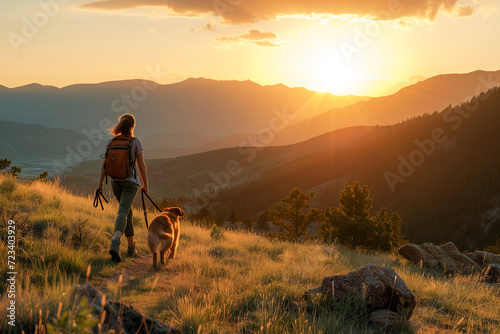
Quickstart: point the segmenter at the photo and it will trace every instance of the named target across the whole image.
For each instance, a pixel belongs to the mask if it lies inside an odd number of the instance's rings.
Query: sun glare
[[[329,92],[338,95],[342,95],[353,94],[356,87],[356,76],[353,70],[346,61],[343,61],[334,55],[326,53],[315,56],[310,65],[310,80],[315,87],[315,90],[323,92]]]

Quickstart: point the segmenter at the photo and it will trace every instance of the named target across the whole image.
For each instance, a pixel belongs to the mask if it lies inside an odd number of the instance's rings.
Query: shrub
[[[212,226],[210,235],[213,240],[219,240],[223,238],[224,234],[224,229],[221,227],[215,224],[212,225]]]
[[[1,183],[0,186],[0,193],[2,194],[9,195],[13,193],[16,189],[17,185],[17,183],[15,179],[10,177],[6,177]]]

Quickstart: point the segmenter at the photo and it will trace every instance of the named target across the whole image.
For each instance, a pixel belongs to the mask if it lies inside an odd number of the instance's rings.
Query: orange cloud
[[[275,44],[267,40],[263,41],[255,41],[254,44],[258,46],[269,47],[279,47],[282,45],[276,44]]]
[[[287,0],[279,1],[257,0],[105,0],[84,4],[82,7],[106,10],[116,10],[148,6],[160,6],[168,8],[175,14],[188,16],[205,15],[213,15],[221,17],[222,21],[233,24],[247,24],[262,20],[273,19],[283,15],[300,15],[323,14],[340,15],[344,14],[355,15],[381,20],[392,20],[402,18],[416,18],[434,21],[437,15],[441,11],[461,16],[472,15],[473,9],[469,6],[460,6],[457,0],[332,0]]]
[[[465,7],[459,7],[455,16],[460,17],[470,16],[473,14],[474,10],[472,7],[468,6],[463,6]]]
[[[235,43],[243,41],[253,41],[253,44],[258,46],[275,47],[281,45],[276,44],[276,40],[278,37],[275,33],[271,32],[263,32],[256,29],[251,29],[247,33],[235,36],[224,36],[215,39],[219,41],[231,43]],[[275,40],[272,42],[269,40]]]
[[[212,22],[210,22],[206,24],[203,28],[204,30],[211,31],[216,31],[216,29],[214,27]]]

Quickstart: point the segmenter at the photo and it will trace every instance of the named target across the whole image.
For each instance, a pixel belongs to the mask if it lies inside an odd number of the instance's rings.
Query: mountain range
[[[329,131],[350,126],[363,125],[374,125],[393,124],[412,117],[441,110],[448,106],[463,102],[478,94],[491,88],[500,85],[500,71],[491,72],[483,71],[476,71],[465,74],[454,74],[438,75],[403,88],[396,93],[388,96],[374,98],[368,101],[361,101],[345,107],[336,107],[328,111],[292,125],[279,134],[275,143],[291,143],[290,138],[300,133],[300,139],[307,139]]]
[[[123,112],[130,112],[135,115],[138,123],[135,135],[142,139],[149,158],[166,158],[198,153],[221,148],[250,145],[255,146],[283,145],[300,142],[329,131],[349,126],[364,125],[391,124],[425,113],[429,113],[466,100],[472,96],[493,87],[500,82],[500,72],[475,71],[470,73],[439,75],[404,88],[392,95],[376,98],[353,96],[337,96],[309,91],[303,88],[291,88],[284,85],[262,86],[250,81],[218,81],[199,78],[168,85],[160,85],[150,81],[138,80],[119,81],[96,84],[80,84],[60,88],[35,84],[14,88],[0,89],[0,121],[40,125],[49,128],[71,129],[83,134],[92,145],[92,150],[83,158],[95,159],[102,155],[105,139],[109,138],[107,130]],[[12,148],[9,152],[15,160],[28,144],[23,141],[4,138],[2,143]],[[60,155],[68,156],[67,144],[68,140],[53,140],[54,146],[60,154],[49,158],[60,159]],[[44,129],[43,133],[50,139],[50,129]],[[18,134],[29,135],[20,126]],[[247,140],[259,136],[265,140]],[[69,137],[81,138],[77,133]]]

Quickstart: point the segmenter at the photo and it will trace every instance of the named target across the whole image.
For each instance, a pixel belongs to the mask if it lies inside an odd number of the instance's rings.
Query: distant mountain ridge
[[[65,147],[73,147],[77,149],[79,143],[88,139],[81,133],[77,131],[69,129],[52,128],[39,125],[15,123],[12,122],[0,121],[0,158],[7,158],[14,161],[19,160],[34,160],[38,159],[51,160],[63,159],[68,153]],[[105,147],[102,144],[100,148]]]
[[[61,88],[33,84],[0,91],[0,119],[11,122],[37,124],[50,127],[69,128],[77,130],[92,129],[99,120],[105,118],[115,121],[121,113],[133,113],[142,126],[137,129],[138,135],[173,133],[196,133],[220,136],[251,132],[255,132],[268,125],[273,109],[286,107],[296,114],[297,119],[303,119],[327,110],[334,106],[344,106],[370,98],[353,96],[337,96],[327,93],[319,93],[300,88],[290,88],[283,85],[263,86],[250,81],[221,81],[199,78],[185,80],[179,83],[163,85],[144,80],[134,80],[114,81],[95,84],[76,84]]]
[[[482,92],[496,86],[500,86],[500,70],[498,71],[476,71],[464,74],[446,74],[435,76],[403,88],[394,94],[387,96],[374,98],[368,101],[361,101],[346,107],[332,109],[322,114],[292,125],[277,135],[275,139],[277,144],[291,143],[294,137],[299,141],[314,137],[323,133],[344,127],[360,125],[379,125],[394,124],[416,116],[442,110],[448,106],[461,103]],[[301,137],[297,138],[297,133],[301,133]]]
[[[0,89],[0,120],[18,123],[36,124],[48,127],[72,129],[81,132],[93,133],[96,138],[109,137],[107,128],[117,121],[118,117],[124,113],[133,113],[137,120],[136,136],[144,140],[151,157],[160,158],[196,153],[217,148],[239,145],[242,134],[256,133],[269,127],[275,116],[276,110],[285,110],[294,116],[289,122],[298,121],[328,110],[333,106],[344,106],[370,98],[353,96],[337,96],[327,93],[318,93],[302,88],[290,88],[284,85],[263,86],[251,81],[221,81],[199,78],[191,78],[175,84],[162,85],[146,80],[129,80],[105,82],[96,84],[76,84],[61,88],[32,84],[10,89]],[[96,158],[103,152],[97,146],[89,156]]]
[[[138,124],[135,135],[144,140],[150,158],[165,158],[198,153],[221,148],[248,145],[246,138],[268,132],[268,140],[250,145],[283,145],[300,142],[339,128],[362,125],[393,124],[422,114],[440,110],[449,105],[459,103],[499,82],[500,72],[475,71],[470,73],[439,75],[404,88],[392,95],[374,98],[351,96],[336,96],[326,93],[311,92],[304,88],[291,88],[282,84],[263,86],[250,81],[221,81],[199,78],[191,78],[175,84],[159,85],[151,81],[139,80],[109,81],[97,84],[76,84],[61,88],[32,84],[11,89],[0,89],[0,120],[41,125],[57,128],[66,128],[93,133],[96,138],[109,138],[106,128],[115,122],[120,114],[130,112],[136,116]],[[279,130],[269,133],[270,129],[276,122],[276,114],[288,115],[289,119],[277,125]],[[93,160],[102,154],[102,149],[96,147],[88,157]]]

